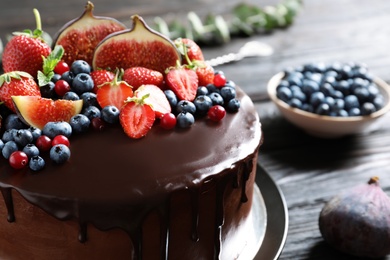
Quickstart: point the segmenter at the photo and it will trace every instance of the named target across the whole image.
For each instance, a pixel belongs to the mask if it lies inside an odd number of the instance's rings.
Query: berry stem
[[[40,17],[39,11],[35,8],[34,7],[33,11],[35,18],[36,22],[36,26],[38,30],[42,30],[41,18]]]

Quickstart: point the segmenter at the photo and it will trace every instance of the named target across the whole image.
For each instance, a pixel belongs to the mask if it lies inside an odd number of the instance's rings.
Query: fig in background
[[[379,185],[377,177],[372,177],[367,184],[357,186],[334,197],[325,205],[320,214],[319,221],[319,225],[320,231],[323,237],[330,245],[343,252],[354,256],[376,258],[383,257],[390,253],[390,199]]]

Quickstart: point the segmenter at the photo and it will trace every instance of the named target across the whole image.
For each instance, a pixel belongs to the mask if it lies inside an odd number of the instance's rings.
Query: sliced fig
[[[86,5],[84,13],[79,17],[69,22],[62,27],[57,34],[53,43],[53,49],[55,45],[62,45],[65,51],[63,58],[64,61],[70,65],[74,60],[84,60],[91,64],[92,64],[93,53],[98,43],[111,33],[126,29],[126,26],[114,18],[98,16],[94,16],[93,13],[94,6],[92,2],[88,1]]]
[[[168,38],[150,28],[140,16],[135,15],[131,17],[133,22],[133,27],[130,29],[114,33],[108,36],[96,47],[92,65],[94,69],[126,69],[132,67],[144,67],[164,73],[165,69],[172,66],[175,66],[177,60],[182,61],[179,53],[173,42]]]
[[[18,115],[22,121],[31,126],[41,129],[49,122],[55,122],[64,121],[69,122],[72,116],[79,114],[82,108],[83,104],[83,100],[75,100],[77,101],[59,99],[55,100],[40,97],[32,96],[13,96],[12,98]]]

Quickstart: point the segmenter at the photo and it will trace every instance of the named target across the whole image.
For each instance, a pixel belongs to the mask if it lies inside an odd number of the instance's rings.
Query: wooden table
[[[318,219],[321,208],[333,195],[343,190],[365,182],[373,175],[380,176],[382,188],[390,195],[390,114],[386,119],[382,127],[376,132],[333,140],[324,140],[309,136],[286,121],[270,101],[266,93],[267,82],[272,75],[289,66],[294,66],[314,61],[357,61],[366,63],[374,74],[390,82],[390,0],[367,1],[363,0],[311,0],[304,3],[304,7],[292,27],[268,34],[247,38],[237,38],[227,45],[205,48],[204,53],[207,59],[226,53],[237,51],[247,40],[258,40],[273,45],[275,52],[272,56],[264,58],[250,58],[237,63],[217,67],[246,91],[253,99],[260,114],[265,140],[261,150],[260,163],[281,188],[287,202],[289,215],[289,230],[286,243],[280,259],[353,259],[332,249],[322,240],[318,227]],[[14,30],[22,29],[35,25],[31,9],[37,6],[43,17],[44,29],[53,34],[67,21],[82,13],[84,1],[48,1],[9,0],[0,2],[0,36],[4,39],[4,35]],[[122,0],[95,0],[95,14],[112,16],[128,24],[130,15],[138,13],[151,20],[156,15],[167,17],[175,13],[179,18],[192,9],[202,16],[211,10],[216,13],[226,13],[237,1],[202,1],[174,1],[154,0],[129,2]],[[279,1],[248,1],[261,6]]]

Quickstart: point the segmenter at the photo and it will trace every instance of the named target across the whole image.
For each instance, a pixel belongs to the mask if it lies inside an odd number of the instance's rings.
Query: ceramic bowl
[[[379,78],[375,78],[374,81],[383,95],[386,104],[379,110],[370,115],[364,116],[342,117],[336,117],[320,115],[312,113],[296,108],[290,106],[276,96],[276,88],[284,76],[284,72],[280,72],[272,77],[269,81],[267,88],[269,96],[276,105],[284,117],[293,124],[302,129],[309,134],[319,137],[326,138],[336,138],[349,135],[373,131],[379,127],[381,119],[390,109],[390,86],[385,82]]]

